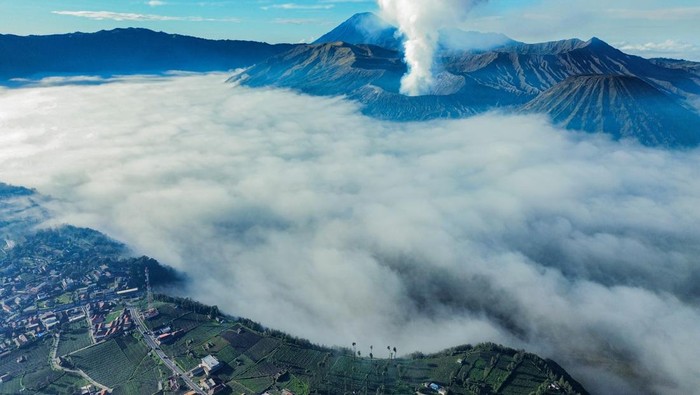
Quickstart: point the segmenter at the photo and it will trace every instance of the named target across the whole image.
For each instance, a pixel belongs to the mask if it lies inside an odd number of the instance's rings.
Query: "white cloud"
[[[146,3],[146,4],[152,7],[162,6],[168,4],[164,1],[158,0],[151,0]]]
[[[151,14],[127,13],[104,11],[52,11],[53,14],[86,18],[96,20],[134,21],[142,22],[147,21],[179,21],[202,22],[240,22],[240,19],[236,18],[206,18],[195,16],[188,16],[182,17]]]
[[[291,10],[328,10],[333,8],[336,6],[333,4],[308,4],[286,3],[281,4],[275,4],[267,6],[262,6],[261,9],[266,10],[274,9]]]
[[[304,25],[311,24],[320,24],[325,22],[321,20],[313,18],[277,18],[273,20],[273,23],[278,24]]]
[[[651,21],[656,20],[677,21],[688,20],[697,21],[700,17],[700,7],[657,7],[659,8],[647,9],[633,8],[617,9],[619,8],[605,10],[606,12],[615,18],[620,19],[635,19]]]
[[[134,78],[96,86],[58,86],[0,91],[0,180],[38,188],[57,199],[53,208],[63,221],[100,228],[146,254],[186,271],[195,280],[186,292],[226,310],[325,344],[395,344],[401,353],[431,351],[465,342],[495,341],[541,353],[560,362],[595,393],[691,393],[700,386],[700,358],[692,345],[700,342],[700,268],[696,257],[700,256],[700,151],[661,151],[559,130],[537,117],[486,115],[465,120],[406,123],[379,122],[359,115],[355,104],[336,98],[314,98],[285,91],[248,89],[223,84],[224,75],[145,79]]]
[[[656,57],[685,58],[700,59],[700,46],[691,43],[672,40],[666,40],[661,42],[632,43],[626,42],[617,43],[616,47],[624,52],[645,57]]]

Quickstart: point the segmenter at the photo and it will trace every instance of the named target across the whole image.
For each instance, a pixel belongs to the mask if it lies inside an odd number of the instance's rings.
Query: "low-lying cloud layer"
[[[223,84],[224,75],[123,80],[96,86],[55,86],[0,91],[0,180],[32,187],[54,197],[61,220],[102,229],[136,249],[186,272],[195,280],[186,292],[226,310],[328,345],[393,345],[402,353],[437,350],[457,344],[496,341],[554,357],[595,393],[691,393],[700,387],[700,309],[700,209],[700,153],[663,151],[557,130],[539,117],[487,115],[470,119],[403,124],[381,122],[359,115],[355,105],[336,98],[315,98],[277,90],[254,90]]]

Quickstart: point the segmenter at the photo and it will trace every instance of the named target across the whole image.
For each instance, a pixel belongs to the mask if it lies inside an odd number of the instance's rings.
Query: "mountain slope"
[[[28,36],[0,35],[0,79],[6,79],[56,74],[125,74],[151,72],[161,72],[169,70],[200,71],[222,71],[249,66],[271,56],[290,49],[292,45],[285,44],[275,45],[248,41],[210,40],[151,31],[146,29],[129,28],[91,33],[78,33],[43,36]]]
[[[666,68],[675,69],[681,69],[695,74],[700,76],[700,62],[696,62],[684,60],[680,60],[664,58],[653,58],[648,60],[655,64]]]
[[[481,53],[469,52],[443,57],[441,62],[447,71],[457,74],[467,74],[482,84],[506,90],[528,94],[537,94],[572,76],[588,74],[615,74],[637,76],[657,88],[679,99],[686,99],[700,94],[700,78],[686,70],[668,68],[639,57],[625,54],[597,38],[586,41],[574,39],[537,44],[521,44]]]
[[[252,87],[272,86],[295,89],[305,93],[317,95],[345,95],[364,104],[363,113],[382,119],[404,121],[473,115],[493,107],[522,105],[532,98],[518,93],[505,93],[491,87],[480,85],[471,79],[445,72],[436,76],[437,84],[431,95],[412,97],[399,94],[400,80],[407,70],[399,52],[371,45],[355,45],[339,42],[324,44],[299,46],[285,53],[270,58],[233,77],[229,81]]]
[[[556,124],[572,129],[611,134],[615,139],[634,138],[647,145],[682,146],[693,146],[700,143],[700,116],[680,105],[654,87],[637,77],[616,75],[587,75],[569,78],[551,88],[523,107],[522,111],[548,114]]]
[[[504,36],[491,36],[489,45],[493,49],[439,50],[435,68],[435,86],[426,96],[410,97],[399,94],[401,79],[406,70],[402,52],[366,44],[354,45],[342,41],[372,41],[357,26],[376,17],[370,13],[352,18],[319,40],[331,39],[340,41],[297,47],[285,53],[271,57],[231,79],[249,86],[272,86],[290,88],[317,95],[344,95],[363,104],[364,113],[378,118],[399,121],[465,117],[494,109],[517,110],[554,86],[559,88],[526,108],[528,112],[541,112],[553,115],[565,127],[610,133],[616,138],[637,136],[644,144],[673,146],[696,145],[695,131],[698,127],[692,103],[700,102],[700,77],[691,66],[670,61],[652,61],[623,53],[597,38],[586,41],[573,39],[533,44],[527,44],[511,40]],[[575,113],[581,103],[593,100],[587,95],[582,95],[583,87],[570,82],[557,86],[563,82],[582,75],[629,76],[631,80],[618,79],[607,94],[614,102],[627,101],[624,114],[599,108],[595,116],[580,116]],[[589,87],[592,95],[606,90],[598,84],[608,84],[610,79],[587,78],[573,81],[594,84]],[[561,101],[556,103],[556,115],[544,104],[553,92]],[[565,123],[560,117],[572,119]],[[389,31],[384,24],[381,31]]]
[[[243,77],[245,84],[254,87],[272,85],[297,89],[306,93],[321,95],[337,95],[351,92],[368,84],[376,85],[390,91],[398,91],[401,77],[406,70],[398,52],[374,46],[362,45],[352,45],[340,42],[327,44],[298,46],[287,52],[270,58],[248,69]]]
[[[315,44],[320,44],[338,42],[344,42],[350,44],[367,44],[379,46],[390,49],[398,50],[401,46],[401,41],[397,39],[398,29],[390,25],[372,12],[356,14],[329,32],[312,43]]]

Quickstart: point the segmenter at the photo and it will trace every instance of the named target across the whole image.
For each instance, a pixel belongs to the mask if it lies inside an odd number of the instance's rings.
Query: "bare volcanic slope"
[[[638,77],[617,75],[583,75],[569,78],[549,89],[521,108],[523,112],[544,113],[549,115],[555,123],[569,129],[581,130],[594,133],[610,133],[615,139],[636,138],[644,145],[660,145],[674,147],[699,145],[700,141],[700,115],[682,106],[665,94]]]

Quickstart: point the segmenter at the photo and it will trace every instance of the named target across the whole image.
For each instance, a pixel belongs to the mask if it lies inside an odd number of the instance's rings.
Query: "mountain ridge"
[[[341,95],[361,103],[363,113],[377,118],[394,121],[408,121],[466,117],[492,110],[516,112],[545,92],[569,78],[584,75],[625,75],[637,77],[668,97],[674,104],[696,114],[700,108],[700,66],[694,62],[663,59],[647,59],[623,53],[595,36],[589,40],[571,39],[530,44],[512,40],[506,36],[458,31],[456,36],[468,41],[482,41],[487,48],[458,49],[441,47],[437,54],[434,87],[426,96],[409,97],[399,94],[401,80],[407,69],[399,43],[398,30],[370,12],[354,16],[317,40],[318,44],[270,44],[251,41],[210,40],[137,28],[105,30],[94,33],[76,33],[41,36],[0,35],[0,83],[11,87],[18,83],[12,79],[28,79],[56,75],[100,75],[157,74],[172,70],[203,72],[245,69],[243,73],[236,74],[229,81],[252,87],[283,87],[314,95]],[[654,141],[696,141],[692,138],[668,136],[668,138],[640,139],[644,144],[657,145]],[[659,113],[652,108],[639,108],[637,112]],[[606,130],[615,137],[623,136],[620,130]],[[616,115],[598,109],[597,114]],[[645,100],[633,100],[641,107]],[[533,105],[529,109],[539,108],[546,113],[546,109]],[[646,123],[662,125],[665,121]]]
[[[555,124],[571,129],[587,131],[593,133],[607,133],[618,139],[634,137],[645,145],[661,145],[673,147],[694,146],[700,144],[700,134],[689,125],[700,125],[700,115],[679,105],[666,95],[638,77],[623,75],[597,75],[593,74],[570,77],[549,89],[524,106],[521,111],[527,113],[540,113],[547,114]],[[610,117],[607,112],[615,113]]]
[[[283,52],[291,48],[291,44],[271,44],[238,40],[211,40],[138,28],[119,28],[91,33],[77,32],[73,33],[36,36],[0,35],[0,79],[29,78],[39,75],[64,74],[123,74],[159,72],[171,70],[194,71],[224,71],[249,66],[275,54]]]
[[[439,50],[437,54],[434,88],[423,96],[411,97],[398,94],[401,80],[406,70],[401,50],[389,48],[380,50],[375,39],[377,30],[371,31],[363,39],[359,25],[364,20],[379,17],[365,14],[350,19],[313,44],[295,48],[287,53],[275,55],[241,73],[229,80],[253,87],[268,86],[288,88],[315,95],[344,95],[361,103],[364,114],[382,119],[397,121],[415,121],[439,118],[461,118],[496,109],[517,112],[522,108],[548,113],[542,105],[525,106],[559,84],[573,77],[589,75],[636,77],[652,88],[657,99],[653,107],[647,98],[628,96],[629,101],[640,107],[627,113],[608,111],[602,108],[587,113],[612,118],[603,123],[610,126],[603,129],[591,126],[601,119],[581,122],[562,122],[566,127],[574,129],[577,124],[587,125],[583,131],[608,133],[617,139],[635,136],[633,121],[639,121],[638,140],[644,145],[677,146],[694,146],[700,144],[698,125],[695,121],[698,108],[693,103],[700,102],[700,79],[693,63],[653,60],[626,54],[597,37],[588,40],[572,39],[529,44],[512,40],[487,50]],[[672,114],[682,114],[688,125],[671,122]],[[341,39],[347,33],[353,42],[323,42],[325,38]],[[638,115],[646,112],[664,118],[657,121]],[[674,108],[662,113],[656,108],[661,102]],[[391,28],[382,25],[380,30],[385,37]],[[643,94],[644,89],[632,89],[635,94]],[[562,106],[561,109],[575,110],[576,106]],[[565,87],[576,88],[573,84],[563,84],[558,89]],[[275,74],[269,70],[284,70]],[[325,56],[332,51],[333,57]]]

